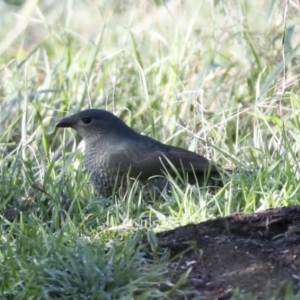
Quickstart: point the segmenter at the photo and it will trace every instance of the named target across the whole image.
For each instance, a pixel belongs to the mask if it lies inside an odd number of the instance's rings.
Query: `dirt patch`
[[[260,299],[273,295],[280,297],[289,289],[293,294],[300,291],[300,206],[294,206],[267,210],[252,214],[234,214],[224,218],[219,218],[198,224],[181,227],[174,230],[157,234],[159,247],[169,249],[174,260],[169,264],[170,270],[175,270],[178,277],[191,268],[184,288],[194,290],[187,299],[230,299],[235,288],[244,294],[250,294]]]

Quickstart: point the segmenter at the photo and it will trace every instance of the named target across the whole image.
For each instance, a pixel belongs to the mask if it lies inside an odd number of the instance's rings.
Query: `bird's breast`
[[[116,173],[114,169],[110,166],[109,161],[109,157],[106,152],[102,149],[98,147],[91,147],[91,145],[87,145],[85,149],[85,153],[84,158],[86,171],[90,175],[90,179],[97,190],[104,196],[110,196],[116,181]]]
[[[98,169],[104,168],[107,162],[107,158],[103,149],[93,146],[95,145],[86,144],[84,156],[85,166],[88,172],[91,172]]]

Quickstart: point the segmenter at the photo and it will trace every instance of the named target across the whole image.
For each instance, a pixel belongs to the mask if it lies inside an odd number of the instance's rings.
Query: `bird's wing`
[[[164,145],[164,148],[159,147],[155,149],[146,147],[138,152],[136,148],[127,149],[123,151],[119,148],[119,152],[111,153],[111,162],[118,163],[119,161],[119,175],[127,174],[129,170],[131,177],[148,178],[157,175],[163,175],[166,171],[172,174],[176,173],[176,170],[180,175],[187,173],[203,174],[207,170],[215,171],[217,170],[206,158],[184,149]]]

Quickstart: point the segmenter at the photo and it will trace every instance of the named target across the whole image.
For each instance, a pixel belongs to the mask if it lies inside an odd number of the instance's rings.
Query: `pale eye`
[[[92,122],[92,118],[90,117],[86,117],[82,118],[83,123],[86,124],[90,124]]]

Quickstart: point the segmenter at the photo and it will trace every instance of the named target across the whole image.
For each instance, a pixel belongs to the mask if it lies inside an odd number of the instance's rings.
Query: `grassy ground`
[[[168,268],[169,252],[157,252],[153,233],[235,212],[252,212],[267,208],[299,204],[299,121],[300,103],[297,93],[299,86],[299,12],[295,1],[290,1],[288,8],[282,1],[176,1],[54,1],[27,1],[22,7],[0,2],[0,38],[0,179],[1,238],[0,249],[0,293],[4,299],[47,299],[58,296],[68,299],[126,299],[173,298],[186,295],[190,292],[181,287],[188,273],[179,279]],[[131,197],[122,202],[97,198],[83,169],[82,154],[76,150],[80,141],[78,136],[70,130],[56,132],[54,126],[57,119],[91,106],[109,109],[138,131],[167,143],[197,152],[222,165],[251,171],[250,176],[236,175],[215,195],[203,187],[196,192],[176,190],[171,198],[148,205]],[[140,245],[141,238],[146,234],[151,242],[153,253],[149,256]],[[236,299],[244,299],[241,293]]]

